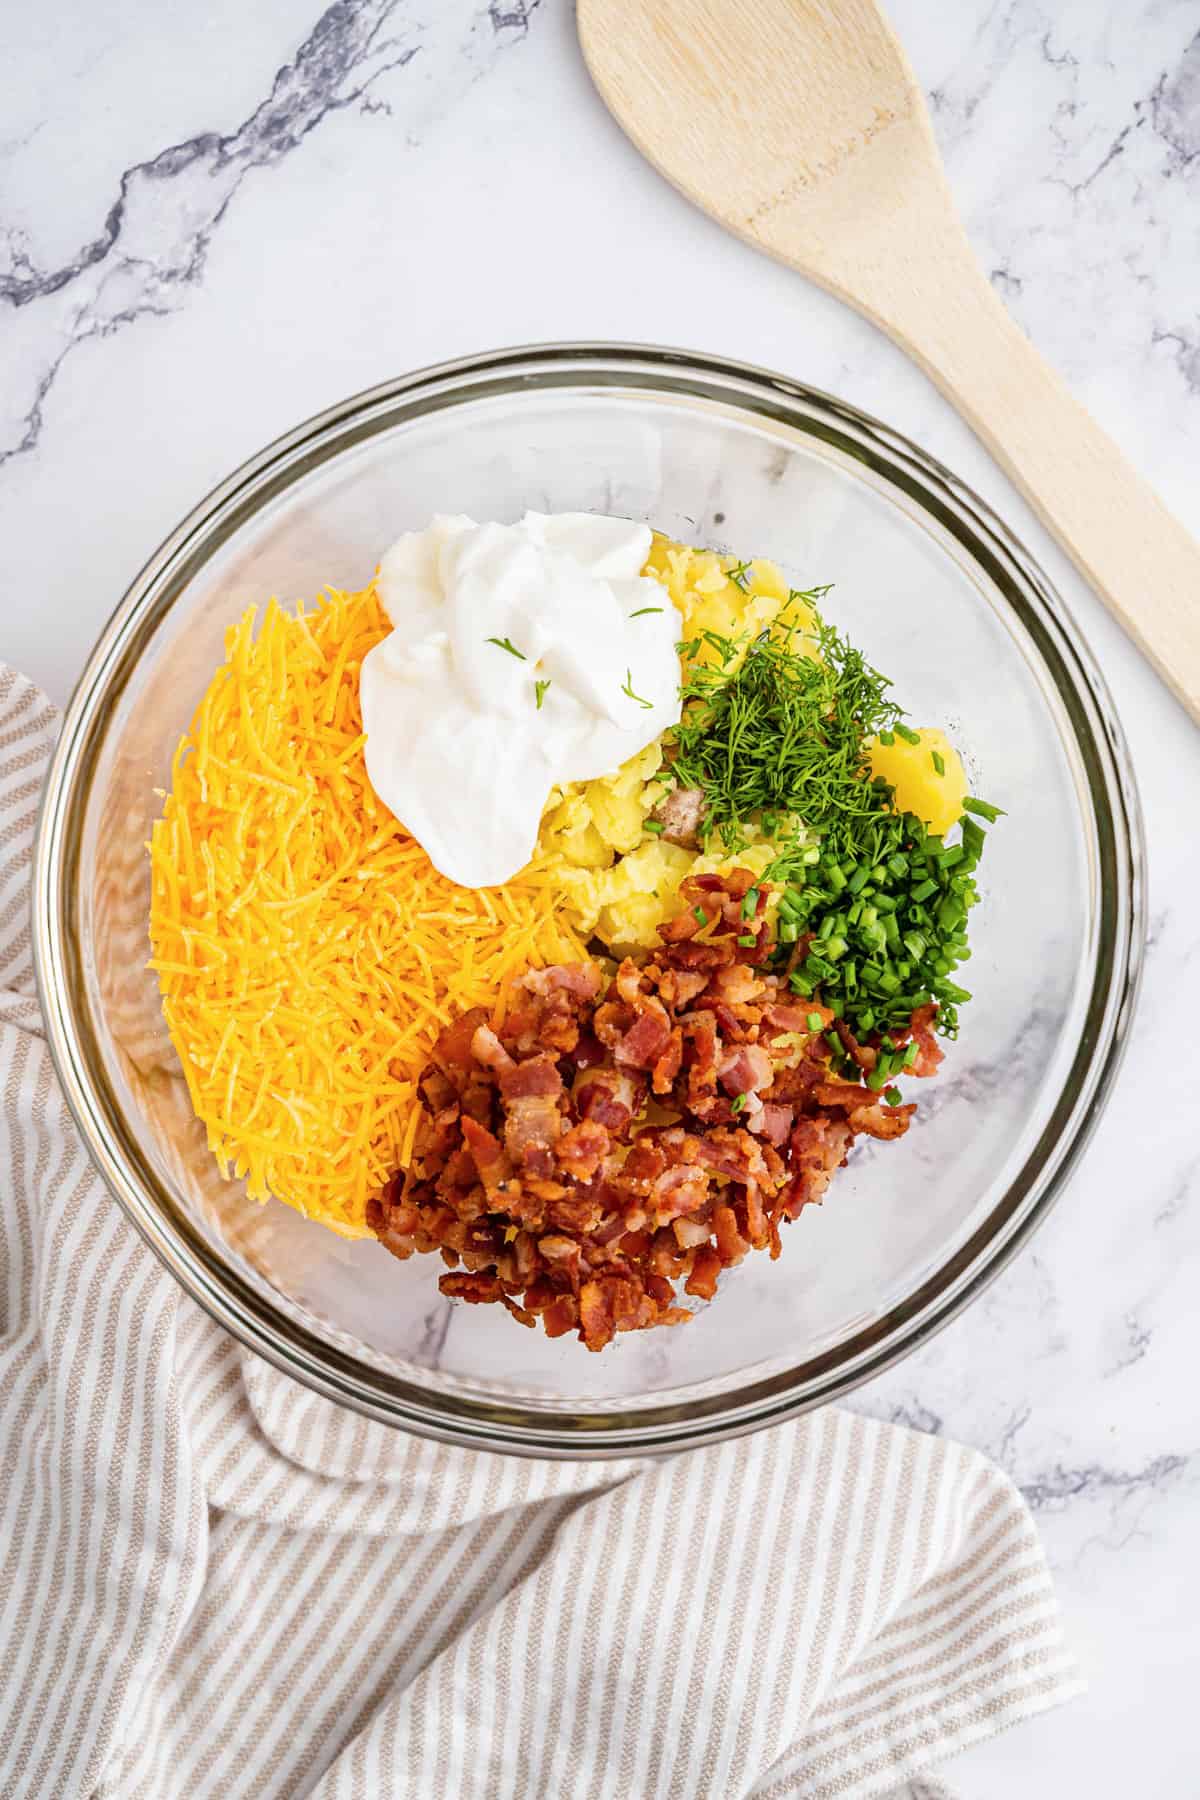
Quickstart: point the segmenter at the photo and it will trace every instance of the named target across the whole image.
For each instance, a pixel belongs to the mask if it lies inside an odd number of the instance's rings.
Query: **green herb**
[[[818,1031],[822,1028],[823,1022],[822,1015],[817,1012],[810,1012],[807,1016],[807,1027],[810,1032],[814,1032]]]
[[[637,610],[628,616],[631,620],[643,616],[650,614],[660,614],[665,610],[661,607],[653,606],[649,606]]]
[[[708,915],[703,907],[698,905],[693,908],[693,917],[702,925],[707,924],[708,920]]]
[[[945,765],[944,760],[940,752],[934,749],[931,753],[932,765],[939,776],[945,776]]]
[[[881,798],[870,784],[867,738],[896,719],[898,708],[886,697],[889,684],[842,636],[815,616],[811,634],[820,657],[804,654],[805,639],[796,645],[796,627],[763,632],[750,643],[739,668],[729,670],[743,645],[707,632],[683,647],[685,655],[707,645],[721,658],[721,667],[702,663],[691,670],[682,690],[683,716],[673,732],[673,767],[681,785],[700,788],[705,793],[709,830],[719,832],[726,850],[734,854],[746,846],[746,826],[766,811],[790,822],[780,852],[786,863],[800,850],[797,820],[820,835],[833,863],[858,864],[853,851],[862,826],[881,810]]]
[[[648,833],[654,836],[661,836],[664,831],[664,827],[661,822],[648,818],[643,821],[643,830]]]
[[[957,1034],[959,1008],[968,994],[949,977],[968,952],[965,934],[966,917],[979,896],[973,877],[977,851],[959,845],[947,847],[913,816],[882,810],[862,832],[858,866],[847,882],[847,894],[867,867],[871,878],[860,889],[872,897],[839,908],[837,897],[823,889],[805,923],[815,940],[797,971],[806,990],[840,1011],[855,1036],[863,1040],[875,1032],[905,1034],[916,1006],[935,1004],[937,1028],[945,1035]],[[916,1061],[917,1047],[911,1043],[903,1053],[884,1047],[882,1055],[900,1060],[881,1064],[885,1076]],[[963,818],[964,839],[973,822]]]
[[[524,654],[518,650],[507,637],[502,638],[496,637],[489,637],[486,641],[500,648],[519,660],[526,660]]]
[[[889,1086],[884,1092],[883,1097],[886,1103],[891,1107],[898,1106],[901,1102],[902,1097],[899,1091],[893,1086]]]
[[[536,705],[537,711],[542,709],[545,694],[551,684],[550,679],[544,680],[535,680]]]
[[[749,581],[749,562],[741,561],[733,564],[726,572],[728,579],[736,584],[743,592],[748,591]]]
[[[747,1102],[747,1095],[743,1092],[735,1096],[731,1102],[731,1109],[734,1114],[740,1113],[744,1108]]]
[[[984,801],[969,796],[963,803],[965,811],[976,814],[992,822],[1006,815],[1004,810]]]
[[[747,892],[743,899],[741,907],[741,918],[750,919],[756,915],[759,897],[759,891],[756,887],[752,887]]]
[[[627,679],[621,691],[634,701],[645,709],[651,710],[653,703],[649,700],[642,698],[632,688],[632,681],[631,670],[627,669]]]
[[[739,946],[746,947],[754,947],[757,943],[757,938],[755,934],[741,934],[736,940]]]
[[[920,734],[897,720],[894,727],[895,733],[911,745],[918,745],[920,741]]]

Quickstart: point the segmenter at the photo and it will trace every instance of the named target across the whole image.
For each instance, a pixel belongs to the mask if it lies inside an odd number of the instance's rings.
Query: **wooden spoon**
[[[638,149],[683,193],[732,231],[852,304],[910,354],[972,425],[1105,603],[1193,716],[1200,723],[1200,550],[1017,328],[980,269],[954,209],[920,91],[901,47],[873,0],[577,0],[579,34],[587,66],[603,99]]]

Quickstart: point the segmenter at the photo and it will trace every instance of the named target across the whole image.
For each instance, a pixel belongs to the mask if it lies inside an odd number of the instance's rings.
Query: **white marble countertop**
[[[983,493],[1041,558],[1090,635],[1112,687],[1142,781],[1150,848],[1150,944],[1141,1013],[1118,1088],[1078,1172],[1045,1229],[979,1303],[925,1349],[856,1397],[861,1407],[981,1446],[1013,1473],[1040,1519],[1090,1696],[969,1755],[953,1777],[971,1800],[1044,1795],[1181,1796],[1198,1792],[1192,1708],[1200,1658],[1199,1175],[1194,1025],[1200,1008],[1200,737],[1130,648],[963,424],[902,355],[848,310],[721,233],[641,163],[592,93],[577,53],[569,0],[278,0],[164,7],[155,0],[45,0],[8,17],[0,80],[0,526],[5,582],[0,652],[64,700],[100,625],[150,548],[221,475],[280,431],[338,398],[412,366],[500,344],[573,337],[669,342],[765,363],[838,393],[911,435]],[[891,11],[930,98],[952,185],[983,263],[1024,327],[1192,530],[1200,531],[1200,353],[1195,222],[1200,195],[1200,17],[1195,0],[893,1]]]

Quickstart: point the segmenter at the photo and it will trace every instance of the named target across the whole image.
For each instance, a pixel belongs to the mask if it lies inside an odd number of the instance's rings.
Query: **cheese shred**
[[[373,793],[365,769],[357,677],[364,656],[391,628],[372,585],[356,594],[327,590],[311,610],[267,606],[257,635],[255,606],[226,634],[225,655],[174,758],[171,789],[152,831],[151,968],[157,972],[166,1022],[211,1149],[225,1173],[245,1178],[251,1198],[275,1197],[347,1236],[366,1235],[366,1204],[411,1157],[419,1109],[417,1084],[442,1021],[473,1005],[501,1014],[514,977],[527,967],[579,959],[585,952],[537,863],[500,889],[471,890],[446,880]]]

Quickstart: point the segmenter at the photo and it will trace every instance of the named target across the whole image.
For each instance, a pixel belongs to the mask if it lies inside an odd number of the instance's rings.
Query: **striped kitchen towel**
[[[104,1191],[73,1132],[42,1037],[30,961],[26,886],[40,776],[57,727],[53,707],[22,677],[0,670],[0,1795],[22,1800],[79,1796],[464,1800],[629,1800],[948,1793],[921,1773],[948,1754],[1080,1691],[1040,1544],[1018,1492],[985,1458],[955,1445],[834,1410],[669,1461],[594,1465],[538,1463],[436,1447],[336,1409],[243,1352],[183,1296]]]

